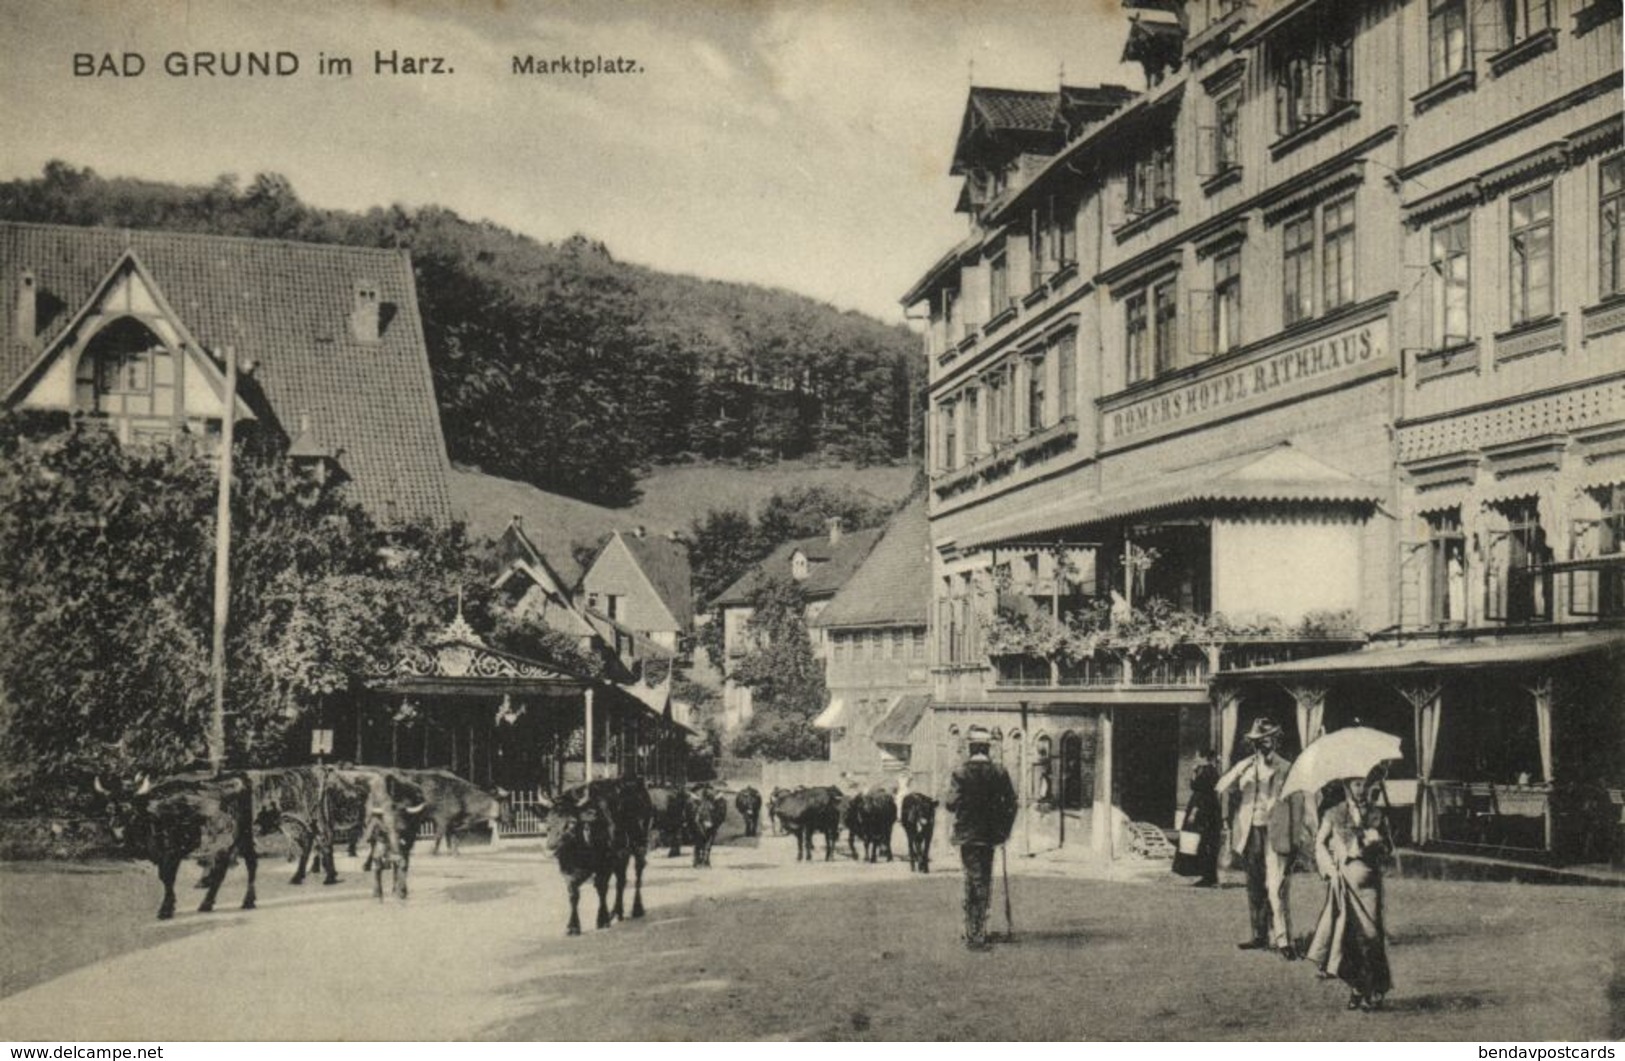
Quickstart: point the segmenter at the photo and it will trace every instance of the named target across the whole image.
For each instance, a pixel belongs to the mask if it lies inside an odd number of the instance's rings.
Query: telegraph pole
[[[226,375],[219,456],[215,563],[213,632],[211,666],[213,681],[213,701],[208,734],[208,751],[211,769],[217,774],[224,770],[226,755],[225,713],[224,709],[226,677],[225,646],[229,607],[230,508],[235,409],[237,385],[237,363],[234,346],[223,347]]]

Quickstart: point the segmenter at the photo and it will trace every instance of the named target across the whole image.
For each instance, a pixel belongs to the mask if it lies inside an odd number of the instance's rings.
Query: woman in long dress
[[[1194,885],[1198,887],[1216,887],[1218,883],[1217,867],[1222,825],[1221,807],[1215,788],[1220,772],[1211,757],[1194,766],[1190,785],[1191,793],[1181,828],[1181,845],[1172,867],[1174,873],[1181,876],[1198,878]],[[1194,850],[1187,850],[1189,843],[1188,837],[1197,837],[1198,843]]]
[[[1344,781],[1345,799],[1326,812],[1316,838],[1316,865],[1329,883],[1329,899],[1311,953],[1323,971],[1344,981],[1350,987],[1349,1009],[1377,1009],[1393,985],[1386,950],[1383,873],[1392,860],[1393,847],[1385,818],[1375,796],[1380,792],[1380,775],[1376,773],[1369,779],[1351,778]]]

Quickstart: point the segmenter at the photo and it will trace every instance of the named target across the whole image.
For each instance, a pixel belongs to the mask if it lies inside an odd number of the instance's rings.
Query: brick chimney
[[[29,343],[34,343],[37,332],[37,280],[32,270],[24,268],[19,274],[14,318],[15,336],[18,340]]]
[[[835,545],[839,543],[842,537],[843,523],[841,516],[830,517],[827,521],[829,540],[830,545]]]
[[[375,343],[380,340],[380,305],[379,288],[375,281],[359,278],[354,285],[353,306],[349,321],[351,336],[356,342]]]

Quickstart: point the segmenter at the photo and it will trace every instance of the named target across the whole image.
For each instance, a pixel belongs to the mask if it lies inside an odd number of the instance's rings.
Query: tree
[[[752,690],[752,715],[734,741],[734,753],[741,756],[796,760],[824,758],[827,751],[824,735],[810,724],[824,708],[827,697],[823,666],[814,655],[805,616],[805,602],[798,584],[785,576],[766,579],[751,596],[752,615],[746,625],[746,636],[754,647],[746,653],[729,676]]]

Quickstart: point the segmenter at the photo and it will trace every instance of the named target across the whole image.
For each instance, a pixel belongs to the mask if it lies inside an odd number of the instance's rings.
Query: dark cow
[[[374,875],[373,897],[381,900],[383,896],[383,874],[386,867],[391,871],[393,896],[405,900],[408,895],[407,880],[411,853],[421,823],[429,809],[425,793],[412,782],[384,773],[361,773],[356,775],[366,786],[363,839],[368,848],[367,862]]]
[[[211,912],[219,889],[234,859],[241,856],[249,880],[241,908],[254,909],[257,857],[254,842],[254,801],[251,781],[242,774],[230,774],[212,778],[176,777],[154,783],[142,776],[132,789],[120,784],[110,791],[98,778],[94,788],[107,799],[107,824],[115,840],[156,864],[165,893],[156,917],[162,921],[173,917],[176,899],[174,885],[180,863],[191,855],[206,865],[205,896],[197,911]]]
[[[727,815],[727,798],[707,787],[690,793],[687,812],[689,837],[694,845],[693,863],[695,867],[709,867],[711,863],[710,856],[717,834]]]
[[[392,769],[390,773],[415,785],[421,790],[428,804],[423,817],[435,824],[435,842],[430,854],[437,856],[443,839],[451,855],[459,854],[459,834],[470,826],[482,821],[489,823],[493,837],[499,836],[499,827],[513,825],[513,813],[508,793],[500,789],[493,795],[447,770]]]
[[[602,779],[568,789],[549,805],[546,845],[557,857],[560,871],[567,881],[571,910],[567,934],[580,935],[579,902],[581,885],[591,878],[599,896],[598,929],[606,928],[613,919],[623,919],[624,892],[629,861],[635,866],[632,918],[644,917],[641,888],[654,812],[648,790],[636,779]],[[612,875],[617,883],[613,912],[607,904],[607,885]]]
[[[244,771],[252,783],[254,798],[254,823],[261,834],[279,830],[290,844],[290,855],[297,863],[290,884],[301,885],[309,867],[320,865],[324,872],[324,884],[338,883],[332,855],[334,838],[333,801],[327,798],[327,789],[335,777],[331,767],[306,766]],[[358,830],[361,821],[359,805],[351,815],[353,827]]]
[[[653,810],[653,837],[659,846],[668,846],[668,857],[678,857],[688,826],[688,807],[690,800],[689,791],[677,786],[649,786],[647,790]]]
[[[768,815],[775,835],[780,835],[789,832],[782,819],[776,812],[774,808],[780,805],[783,800],[791,794],[794,790],[782,787],[775,787],[771,792],[768,799]]]
[[[768,811],[797,839],[797,861],[812,860],[815,836],[821,832],[825,838],[825,861],[831,860],[840,829],[844,797],[839,790],[831,786],[775,790],[774,800]]]
[[[894,797],[889,791],[879,788],[855,794],[847,805],[845,823],[848,829],[849,847],[853,858],[857,859],[856,840],[862,840],[864,847],[864,859],[873,864],[883,848],[888,862],[893,858],[891,839],[897,817],[897,807]]]
[[[735,796],[735,805],[744,823],[744,837],[758,837],[761,812],[763,801],[759,792],[753,787],[747,786]]]
[[[922,793],[912,792],[904,796],[902,802],[902,823],[908,844],[911,870],[928,874],[930,862],[930,850],[938,804],[936,800]]]

